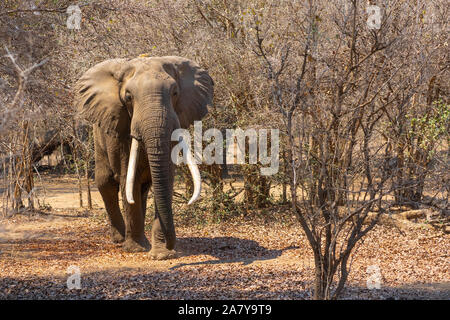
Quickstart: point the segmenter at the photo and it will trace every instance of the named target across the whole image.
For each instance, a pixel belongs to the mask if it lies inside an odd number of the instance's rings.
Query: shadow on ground
[[[68,277],[36,277],[24,279],[14,278],[0,278],[0,299],[59,299],[63,300],[82,299],[169,299],[173,300],[184,299],[206,300],[215,299],[255,299],[259,300],[270,299],[295,300],[311,299],[313,283],[295,280],[295,274],[289,271],[283,271],[275,275],[271,273],[259,273],[237,270],[222,273],[212,270],[200,273],[194,268],[186,270],[180,270],[145,272],[127,269],[126,271],[116,270],[107,270],[100,272],[84,273],[80,275],[80,289],[67,289]],[[370,290],[366,288],[349,285],[341,297],[343,299],[403,300],[408,299],[441,299],[446,300],[450,298],[450,293],[447,282],[446,289],[440,290],[428,289],[424,286],[435,286],[439,284],[426,284],[421,288],[403,288],[383,287],[378,290]],[[281,285],[287,283],[291,285]]]
[[[180,263],[171,268],[173,270],[184,266],[201,265],[209,265],[227,263],[237,263],[242,262],[243,265],[247,265],[259,260],[266,260],[275,259],[281,255],[284,251],[299,248],[298,246],[291,246],[277,250],[271,250],[259,245],[257,241],[232,237],[216,237],[212,238],[196,237],[177,238],[177,251],[180,257],[195,255],[207,255],[212,256],[216,259],[190,263]]]

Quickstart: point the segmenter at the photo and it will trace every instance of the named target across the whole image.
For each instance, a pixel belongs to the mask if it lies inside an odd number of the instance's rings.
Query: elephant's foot
[[[156,248],[152,247],[150,254],[151,259],[156,260],[163,260],[172,259],[177,257],[177,254],[175,250],[169,250],[165,248]]]
[[[174,249],[175,241],[171,242],[169,246],[167,243],[164,234],[162,231],[161,225],[159,219],[155,219],[153,223],[152,230],[152,248],[150,254],[151,259],[156,260],[161,260],[172,259],[177,257],[177,253]]]
[[[113,243],[121,243],[125,241],[125,237],[124,237],[123,233],[122,233],[115,228],[111,228],[111,239]]]
[[[131,238],[127,238],[124,242],[122,247],[124,251],[132,253],[139,252],[145,252],[149,251],[150,247],[150,244],[147,238],[144,236],[141,240],[137,241]]]

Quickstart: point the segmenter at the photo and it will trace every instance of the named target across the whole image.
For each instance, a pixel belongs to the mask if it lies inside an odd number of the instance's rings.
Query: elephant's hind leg
[[[142,202],[141,209],[143,216],[145,222],[145,220],[146,213],[148,194],[150,189],[150,183],[143,183],[141,187],[142,198],[141,200]]]
[[[122,243],[125,239],[125,224],[122,215],[120,211],[118,195],[119,189],[119,184],[111,177],[102,177],[96,173],[96,179],[98,188],[101,195],[103,199],[108,216],[111,228],[111,238],[114,243]]]

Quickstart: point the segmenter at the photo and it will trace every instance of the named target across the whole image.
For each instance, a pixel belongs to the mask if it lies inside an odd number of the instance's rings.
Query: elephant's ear
[[[75,104],[78,115],[93,124],[95,123],[109,135],[116,137],[127,137],[129,133],[130,119],[127,109],[123,105],[120,99],[119,94],[120,79],[126,59],[111,59],[98,64],[87,70],[75,85]]]
[[[177,71],[178,75],[179,95],[175,108],[182,128],[188,128],[194,121],[201,120],[208,112],[208,108],[212,103],[214,82],[207,72],[199,67],[195,62],[185,58],[173,56],[162,57],[162,58],[173,65]]]

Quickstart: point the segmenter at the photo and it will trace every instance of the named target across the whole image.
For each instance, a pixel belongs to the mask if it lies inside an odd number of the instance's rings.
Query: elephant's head
[[[81,77],[76,86],[76,104],[80,115],[89,121],[96,124],[108,134],[123,139],[132,138],[126,185],[126,196],[129,203],[133,203],[133,189],[138,149],[138,144],[142,143],[146,151],[152,178],[153,190],[162,226],[166,233],[167,240],[175,237],[171,205],[170,165],[171,157],[171,134],[176,128],[188,128],[195,120],[199,120],[207,114],[207,105],[211,103],[213,94],[213,81],[207,73],[191,60],[174,56],[138,58],[132,60],[120,59],[108,60],[91,68]],[[190,203],[200,195],[200,177],[197,166],[189,163],[194,182],[194,195]]]

